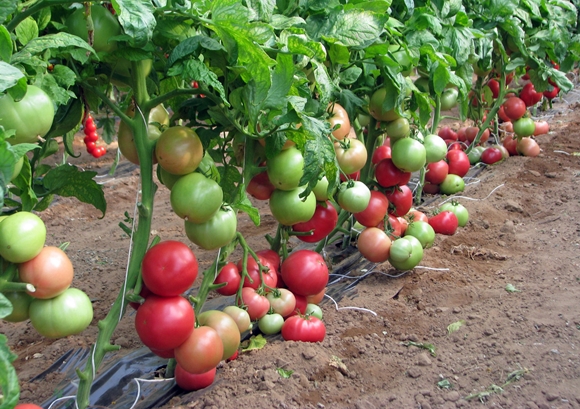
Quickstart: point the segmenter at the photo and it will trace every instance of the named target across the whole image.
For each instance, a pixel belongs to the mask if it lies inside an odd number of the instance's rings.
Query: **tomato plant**
[[[527,110],[526,103],[520,98],[516,97],[512,97],[507,99],[503,104],[503,109],[505,116],[511,120],[511,121],[515,121],[523,117]]]
[[[91,44],[96,51],[110,53],[117,49],[117,42],[109,38],[122,34],[122,30],[121,26],[114,15],[103,6],[95,5],[90,7],[90,12],[93,28]],[[84,8],[79,8],[66,19],[66,30],[70,33],[80,37],[86,41],[89,41],[89,36]]]
[[[256,289],[249,287],[244,287],[242,290],[240,303],[245,306],[249,317],[252,321],[257,320],[266,315],[270,307],[270,302],[265,296],[258,293]]]
[[[347,137],[351,129],[350,120],[346,111],[340,104],[336,103],[331,103],[328,108],[330,115],[328,121],[332,129],[337,128],[331,133],[334,137],[341,140]]]
[[[280,314],[284,318],[288,316],[295,311],[296,305],[296,298],[294,294],[290,290],[283,288],[279,288],[275,290],[267,293],[266,296],[270,304],[271,309],[276,313]]]
[[[245,287],[250,287],[257,290],[262,284],[270,288],[276,288],[278,279],[277,276],[277,269],[273,266],[268,259],[258,254],[259,261],[266,269],[260,276],[259,265],[253,257],[248,257],[246,265],[248,275],[245,277],[243,285]],[[237,262],[237,269],[241,272],[243,268],[243,261],[242,259]]]

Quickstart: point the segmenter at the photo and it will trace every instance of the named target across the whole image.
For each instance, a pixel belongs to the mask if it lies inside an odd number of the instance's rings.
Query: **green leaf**
[[[19,23],[15,30],[16,35],[21,44],[25,45],[29,42],[35,38],[37,38],[39,34],[39,29],[36,21],[30,16],[25,19]]]
[[[246,4],[252,13],[252,20],[257,20],[269,22],[272,18],[273,13],[276,8],[276,0],[246,0]]]
[[[84,111],[84,107],[82,103],[79,99],[70,99],[66,105],[60,105],[57,111],[51,128],[45,137],[47,139],[58,136],[62,136],[75,129],[80,125]],[[66,146],[67,142],[65,140],[65,147],[68,153],[74,156],[72,146]]]
[[[333,143],[328,137],[329,129],[328,121],[315,120],[314,118],[304,116],[302,119],[303,126],[307,131],[309,135],[312,139],[308,139],[304,148],[304,173],[300,182],[300,186],[309,185],[304,194],[308,194],[318,181],[319,175],[324,174],[329,181],[329,190],[337,185],[337,180],[338,170]]]
[[[211,87],[215,89],[219,94],[226,106],[229,106],[223,85],[219,80],[216,74],[212,71],[201,61],[192,59],[183,62],[183,70],[181,74],[185,80],[190,81],[194,80]],[[173,69],[169,71],[173,73]]]
[[[2,319],[10,315],[13,311],[13,306],[11,302],[3,295],[5,294],[0,293],[0,319]]]
[[[92,205],[99,210],[105,215],[107,205],[102,187],[94,181],[94,177],[98,173],[91,171],[81,171],[76,166],[65,164],[52,169],[46,174],[42,182],[44,187],[50,193],[65,197],[75,197],[82,202]]]
[[[71,91],[69,91],[62,87],[57,83],[57,77],[56,77],[48,73],[42,76],[35,81],[35,85],[41,88],[49,95],[53,102],[58,105],[62,105],[67,104],[69,100],[76,95]]]
[[[464,319],[450,324],[447,328],[448,334],[452,334],[454,332],[458,331],[465,323]]]
[[[281,109],[287,104],[287,96],[293,84],[294,65],[292,56],[287,54],[277,54],[277,63],[272,73],[272,84],[270,88],[266,99],[263,104],[263,107],[267,109]]]
[[[458,65],[464,65],[468,60],[469,56],[473,51],[473,46],[472,46],[474,35],[470,28],[466,27],[454,27],[446,27],[443,32],[442,45],[446,51],[456,60]]]
[[[17,84],[19,80],[25,78],[23,73],[17,68],[3,61],[0,61],[0,92],[3,92],[11,88]]]
[[[175,62],[188,57],[193,54],[198,56],[200,48],[204,48],[208,50],[216,51],[221,50],[225,50],[221,44],[214,39],[206,36],[197,35],[186,39],[178,44],[171,53],[167,61],[167,66],[171,67]]]
[[[13,63],[17,61],[27,61],[33,55],[44,53],[49,49],[59,49],[63,48],[80,49],[79,53],[71,53],[71,56],[81,62],[87,61],[88,57],[86,51],[88,51],[94,54],[95,52],[93,48],[85,41],[79,37],[65,32],[61,32],[54,34],[49,34],[35,38],[26,44],[26,46],[13,56],[12,61]]]
[[[17,9],[18,5],[18,0],[3,0],[0,4],[0,24],[5,22],[8,16],[9,16],[14,13]]]
[[[350,60],[350,53],[347,47],[336,43],[331,45],[329,52],[329,56],[333,64],[340,64],[345,65],[349,64]]]
[[[446,379],[440,380],[442,381],[437,382],[437,386],[442,389],[450,389],[454,386]]]
[[[231,203],[231,207],[237,210],[247,213],[250,218],[255,225],[258,226],[260,225],[260,215],[259,211],[252,203],[246,194],[246,190],[242,188],[237,188],[238,193],[233,203]]]
[[[13,46],[11,38],[9,33],[7,29],[2,25],[0,25],[0,60],[8,63],[10,62],[13,50]]]
[[[430,343],[418,343],[413,341],[409,341],[405,343],[402,344],[405,346],[410,347],[408,346],[413,346],[424,349],[428,350],[432,356],[436,357],[436,349],[434,345]]]
[[[293,370],[289,370],[282,368],[277,368],[276,370],[280,377],[286,379],[290,378],[294,372]]]
[[[242,348],[242,352],[245,352],[253,350],[257,350],[261,349],[267,344],[267,340],[261,334],[254,336],[250,337],[250,339],[246,341],[242,342],[241,346]]]
[[[315,60],[312,61],[314,68],[314,75],[315,79],[316,87],[319,93],[319,101],[322,106],[326,106],[330,101],[334,92],[337,91],[337,87],[335,85],[331,80],[329,76],[325,65]]]
[[[505,290],[510,293],[521,292],[521,290],[518,290],[512,283],[506,285]]]
[[[156,24],[156,20],[154,14],[154,8],[150,1],[140,0],[113,0],[113,5],[118,15],[119,22],[123,28],[125,33],[131,37],[131,45],[138,47],[143,47],[151,41]]]
[[[450,79],[450,74],[449,67],[445,66],[441,64],[438,64],[433,73],[433,87],[436,94],[440,95],[446,88],[449,83]]]
[[[21,202],[21,211],[31,211],[35,208],[33,207],[38,203],[38,199],[32,187],[32,170],[28,159],[26,157],[23,162],[23,166],[17,178],[11,182],[20,190],[18,194],[20,198]]]
[[[0,407],[5,408],[14,408],[18,402],[20,394],[18,379],[17,375],[12,363],[17,357],[16,355],[11,352],[7,344],[7,338],[4,334],[0,334]]]

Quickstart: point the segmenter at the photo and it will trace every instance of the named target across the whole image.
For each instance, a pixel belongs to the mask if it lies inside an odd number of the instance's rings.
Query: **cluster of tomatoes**
[[[12,290],[2,291],[2,295],[9,300],[13,308],[12,312],[2,319],[11,322],[21,322],[29,319],[33,327],[42,335],[48,338],[59,338],[80,333],[88,327],[93,317],[92,303],[87,295],[79,289],[71,288],[74,272],[72,263],[64,251],[55,246],[45,246],[46,230],[44,222],[35,214],[24,211],[0,218],[0,271],[4,277],[8,277],[13,283]]]
[[[96,158],[103,156],[106,152],[106,148],[103,146],[97,146],[96,143],[99,138],[97,131],[96,125],[92,116],[88,114],[85,120],[83,129],[85,134],[84,141],[86,148],[87,152]]]

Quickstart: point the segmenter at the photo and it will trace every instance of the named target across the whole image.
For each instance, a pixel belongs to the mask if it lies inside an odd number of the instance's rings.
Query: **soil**
[[[537,138],[543,152],[537,158],[513,157],[497,165],[485,167],[470,180],[458,200],[470,210],[470,223],[452,236],[438,236],[434,246],[426,251],[421,267],[401,275],[386,264],[373,265],[351,256],[352,263],[339,271],[349,277],[332,276],[329,292],[336,300],[325,299],[322,305],[327,332],[324,342],[314,344],[283,341],[280,337],[269,337],[263,349],[241,353],[237,360],[220,364],[215,383],[206,390],[190,393],[179,391],[171,381],[158,383],[166,385],[163,397],[154,401],[137,399],[137,407],[224,408],[459,408],[463,407],[518,408],[580,408],[580,155],[580,112],[575,104],[559,103],[555,110],[539,114],[548,117],[552,132]],[[8,336],[10,347],[20,357],[14,362],[21,383],[21,402],[48,403],[65,392],[62,386],[75,381],[75,374],[61,368],[71,357],[70,351],[85,351],[97,337],[97,320],[104,319],[123,281],[129,248],[129,238],[117,227],[126,212],[133,214],[138,186],[138,170],[123,160],[113,176],[107,175],[115,152],[112,146],[105,158],[95,161],[86,155],[70,161],[100,173],[109,206],[105,217],[90,206],[68,198],[60,198],[40,215],[47,224],[49,245],[71,241],[67,251],[75,266],[75,286],[87,292],[93,301],[96,316],[91,326],[80,335],[52,341],[39,336],[28,322],[16,324],[0,323],[0,331]],[[137,353],[144,350],[133,328],[134,311],[128,310],[111,339],[121,350],[108,356],[109,363],[127,357],[131,364],[145,366],[148,361]],[[162,238],[186,241],[181,220],[170,211],[168,190],[161,186],[157,194],[153,232]],[[151,379],[163,372],[163,360],[147,373],[114,378],[114,384],[128,400],[108,390],[91,404],[115,408],[130,407],[137,392],[133,377]],[[257,204],[264,210],[260,227],[254,226],[246,216],[240,216],[239,228],[256,250],[268,246],[263,234],[274,232],[275,224],[264,203]],[[447,198],[427,195],[423,210],[430,211]],[[215,253],[195,250],[203,268],[209,266]],[[279,368],[294,372],[287,378],[280,376]],[[329,253],[340,253],[335,247]]]

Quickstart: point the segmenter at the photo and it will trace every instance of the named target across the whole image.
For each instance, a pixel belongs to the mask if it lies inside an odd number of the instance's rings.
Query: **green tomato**
[[[398,239],[392,242],[389,258],[388,260],[392,266],[398,270],[404,271],[413,269],[415,267],[421,262],[423,255],[423,248],[420,241],[416,237],[408,235]]]
[[[322,319],[323,315],[322,309],[316,304],[308,303],[306,309],[306,315],[310,315],[315,317],[319,319]]]
[[[108,10],[104,7],[99,5],[93,5],[91,8],[91,17],[94,29],[93,36],[93,47],[96,52],[103,52],[110,53],[117,49],[117,42],[114,40],[110,41],[111,38],[122,34],[122,29],[116,17]],[[88,32],[84,6],[75,11],[67,18],[65,23],[67,32],[75,35],[83,39],[88,42]]]
[[[32,259],[39,254],[45,244],[46,234],[46,227],[42,219],[30,212],[18,212],[9,216],[0,223],[0,256],[12,263],[22,263]]]
[[[414,221],[408,225],[405,231],[405,236],[413,236],[419,240],[423,248],[431,247],[435,239],[436,234],[434,230],[428,222],[417,220],[419,221]]]
[[[27,320],[29,317],[29,307],[31,303],[34,298],[25,292],[23,291],[8,291],[3,293],[2,293],[8,300],[12,304],[13,310],[11,314],[3,318],[5,320],[9,322],[21,322]]]
[[[448,174],[445,179],[440,185],[440,193],[447,195],[451,195],[463,191],[465,187],[465,183],[462,177],[454,174]]]
[[[383,87],[381,87],[372,94],[369,104],[369,113],[378,121],[390,122],[400,118],[400,115],[393,109],[386,111],[383,110],[383,103],[386,97],[386,89]]]
[[[24,160],[24,156],[22,156],[16,163],[14,166],[13,173],[10,179],[10,181],[12,181],[16,179],[20,173],[22,169]]]
[[[85,330],[91,322],[93,317],[93,309],[92,304],[87,294],[80,290],[75,288],[69,288],[59,295],[50,299],[35,299],[31,302],[29,311],[31,324],[40,334],[48,338],[59,338],[77,334]]]
[[[184,176],[185,175],[176,175],[169,172],[164,169],[160,166],[157,166],[157,176],[160,182],[170,190],[172,189],[174,185],[180,178]]]
[[[467,154],[468,158],[471,165],[475,165],[481,161],[481,156],[485,147],[481,146],[478,146],[474,148]]]
[[[467,223],[469,219],[469,213],[467,209],[461,204],[457,202],[453,201],[451,202],[447,202],[440,206],[440,211],[450,211],[454,213],[457,217],[458,221],[458,227],[464,227]]]
[[[459,93],[456,88],[447,88],[442,94],[440,100],[441,107],[441,111],[446,111],[450,110],[456,106],[458,98]]]
[[[392,145],[391,152],[391,159],[396,167],[405,172],[414,172],[419,170],[426,164],[426,150],[424,145],[420,142],[411,138],[404,138],[397,141]]]
[[[429,94],[430,92],[430,88],[429,79],[425,77],[421,76],[416,80],[415,80],[414,84],[419,91]]]
[[[206,250],[214,250],[227,245],[234,239],[237,229],[237,216],[235,211],[229,206],[223,206],[214,216],[204,223],[193,223],[185,220],[185,231],[187,236],[193,243]]]
[[[430,163],[438,162],[446,158],[447,153],[447,145],[443,139],[439,135],[433,134],[429,134],[424,137],[424,145],[426,153],[426,162]]]
[[[258,326],[261,332],[266,335],[272,335],[280,333],[282,326],[284,323],[284,319],[281,314],[275,313],[267,314],[258,320]]]
[[[347,181],[340,185],[337,197],[337,201],[341,208],[352,213],[359,213],[366,209],[369,204],[371,197],[370,189],[362,181]]]
[[[34,143],[38,142],[38,137],[44,137],[51,128],[55,113],[54,105],[50,97],[41,89],[33,85],[29,85],[25,95],[20,101],[16,102],[10,94],[6,94],[0,98],[0,126],[3,126],[5,130],[16,130],[15,136],[7,140],[12,145],[23,143]]]
[[[269,180],[275,187],[277,189],[285,191],[290,191],[299,187],[299,183],[303,174],[304,162],[304,158],[302,154],[295,146],[292,146],[287,149],[281,151],[275,156],[267,160],[267,172]]]
[[[206,222],[213,217],[222,205],[223,197],[223,191],[220,185],[212,179],[206,177],[200,173],[195,172],[183,176],[176,181],[173,186],[170,193],[170,202],[172,208],[178,216],[192,223],[202,223]]]
[[[524,137],[528,137],[534,135],[535,129],[535,123],[533,119],[529,117],[523,117],[513,122],[513,129],[515,134],[520,138]]]
[[[317,201],[324,201],[328,200],[330,196],[329,195],[328,190],[329,182],[326,176],[323,176],[317,183],[312,190],[315,195]]]
[[[391,137],[391,143],[392,143],[399,139],[408,137],[410,133],[410,126],[409,122],[407,118],[402,117],[390,122],[385,125],[385,129],[387,134],[390,139]]]
[[[300,187],[290,191],[275,189],[270,198],[269,206],[273,216],[280,224],[288,226],[303,222],[309,221],[315,213],[316,207],[316,196],[311,192],[304,201],[299,195],[305,190],[305,187]]]

